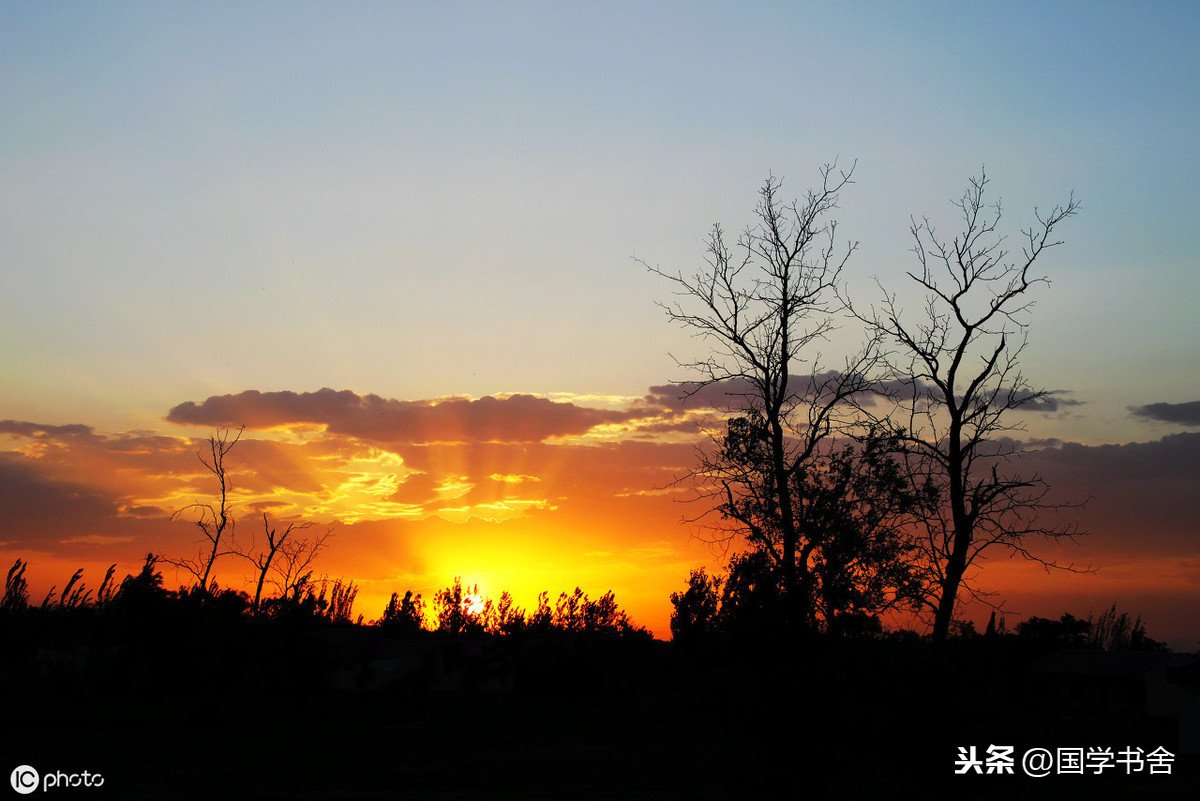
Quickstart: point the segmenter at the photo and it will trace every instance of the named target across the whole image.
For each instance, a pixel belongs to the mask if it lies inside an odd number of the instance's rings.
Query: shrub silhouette
[[[402,600],[398,598],[398,593],[392,593],[389,603],[377,624],[383,629],[391,633],[407,635],[417,634],[423,630],[424,614],[424,603],[420,594],[414,595],[413,591],[407,590]]]
[[[13,611],[25,609],[28,605],[28,587],[23,575],[29,564],[18,557],[6,575],[5,593],[0,603],[0,611]]]

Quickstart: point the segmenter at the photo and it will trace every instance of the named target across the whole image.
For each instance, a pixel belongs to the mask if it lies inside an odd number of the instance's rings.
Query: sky
[[[1038,292],[1022,368],[1032,384],[1057,391],[1055,409],[1028,416],[1028,438],[1046,447],[1034,458],[1064,497],[1092,499],[1075,521],[1091,535],[1046,553],[1094,572],[1054,573],[997,555],[976,578],[1015,618],[1119,609],[1144,616],[1151,635],[1194,649],[1200,588],[1200,328],[1197,248],[1200,8],[1188,3],[541,3],[181,3],[1,4],[0,23],[0,465],[0,559],[26,558],[35,593],[83,566],[93,587],[111,562],[132,573],[147,550],[182,555],[194,550],[195,529],[170,515],[213,492],[195,451],[220,423],[248,426],[229,459],[244,539],[264,511],[333,532],[319,570],[359,582],[358,612],[377,618],[391,591],[432,593],[456,577],[531,604],[538,591],[613,591],[637,621],[666,636],[670,592],[683,588],[691,567],[722,565],[674,480],[694,465],[695,412],[679,408],[670,382],[695,378],[678,366],[701,347],[661,312],[671,288],[644,265],[687,271],[701,267],[709,227],[745,228],[768,175],[801,197],[829,161],[854,170],[837,212],[839,236],[860,243],[843,276],[851,298],[870,304],[884,287],[910,302],[911,220],[928,216],[941,232],[955,230],[954,202],[982,169],[1012,237],[1073,192],[1082,206],[1039,265],[1052,283]],[[851,351],[861,335],[847,320],[821,349],[826,361]],[[246,569],[228,560],[217,577],[233,583]]]

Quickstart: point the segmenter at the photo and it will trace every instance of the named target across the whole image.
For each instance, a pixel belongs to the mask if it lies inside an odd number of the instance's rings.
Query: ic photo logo
[[[40,778],[38,772],[30,766],[26,765],[20,765],[12,771],[10,779],[12,788],[18,793],[23,794],[28,794],[34,792],[38,787],[40,783]]]
[[[101,787],[105,781],[101,774],[88,771],[70,774],[58,771],[42,775],[30,765],[22,765],[15,768],[10,775],[10,784],[17,793],[27,795],[37,790],[40,784],[43,793],[54,788],[67,787],[71,788],[88,787]]]

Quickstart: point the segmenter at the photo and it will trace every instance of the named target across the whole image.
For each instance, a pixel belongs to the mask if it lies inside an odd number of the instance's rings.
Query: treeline
[[[434,597],[431,620],[426,621],[425,604],[421,596],[408,591],[401,597],[395,592],[377,624],[386,630],[412,634],[424,632],[472,636],[573,634],[629,636],[651,639],[649,630],[633,624],[626,612],[620,609],[611,590],[594,600],[577,587],[570,593],[561,593],[552,608],[548,592],[540,592],[536,607],[528,612],[516,606],[510,592],[504,591],[496,601],[482,595],[477,585],[465,587],[457,576],[452,585],[437,592]]]
[[[237,617],[286,625],[373,626],[388,634],[404,636],[449,636],[471,638],[522,635],[536,636],[571,635],[653,638],[648,630],[635,624],[619,606],[611,590],[594,600],[579,588],[560,594],[552,606],[548,592],[540,593],[536,607],[528,611],[517,606],[507,590],[496,600],[482,595],[477,585],[465,586],[460,577],[434,594],[429,610],[423,596],[410,591],[394,593],[378,619],[365,624],[363,614],[353,615],[359,587],[352,581],[313,577],[311,572],[296,577],[278,596],[260,597],[261,585],[254,598],[244,591],[220,587],[215,583],[168,590],[158,567],[161,557],[149,552],[138,575],[128,575],[118,583],[114,580],[116,565],[110,566],[95,592],[85,585],[82,569],[76,571],[60,593],[55,585],[38,604],[32,601],[24,574],[29,564],[18,558],[7,573],[0,614],[10,619],[18,616],[45,619],[104,615],[119,618],[127,613],[140,616],[189,611],[212,618]]]
[[[349,623],[357,590],[354,583],[326,577],[314,580],[310,574],[302,576],[281,596],[264,599],[256,609],[248,593],[230,588],[221,588],[214,582],[205,588],[198,584],[173,591],[165,588],[162,574],[158,569],[160,554],[148,553],[138,575],[128,574],[119,584],[114,581],[116,565],[110,566],[96,592],[86,587],[82,569],[76,570],[61,592],[53,585],[39,603],[32,603],[25,575],[29,563],[18,558],[7,572],[4,594],[0,602],[0,613],[10,617],[22,613],[49,615],[73,613],[118,613],[134,610],[145,612],[170,605],[268,618],[290,618],[305,617],[330,623]]]
[[[786,631],[786,600],[769,560],[760,552],[752,551],[731,557],[726,572],[710,575],[702,568],[691,571],[686,589],[671,594],[673,609],[670,623],[673,642],[684,647],[726,644],[737,644],[778,636]],[[1005,618],[993,612],[984,632],[979,633],[972,621],[954,620],[950,630],[951,638],[965,642],[981,638],[1019,640],[1034,647],[1086,649],[1117,651],[1166,651],[1167,645],[1148,636],[1143,619],[1118,611],[1115,604],[1103,612],[1082,618],[1067,613],[1056,620],[1033,616],[1010,629]],[[886,637],[917,638],[917,633],[906,631],[886,633],[879,615],[852,606],[828,617],[821,639],[881,639]]]
[[[1070,648],[1115,651],[1168,651],[1167,645],[1148,636],[1141,617],[1131,618],[1127,612],[1118,613],[1115,604],[1098,615],[1090,613],[1086,619],[1064,614],[1057,620],[1034,616],[1018,624],[1014,632],[1008,632],[1003,619],[997,623],[994,613],[983,636],[1013,636],[1062,648]],[[970,626],[964,632],[967,636],[975,635],[974,627]]]

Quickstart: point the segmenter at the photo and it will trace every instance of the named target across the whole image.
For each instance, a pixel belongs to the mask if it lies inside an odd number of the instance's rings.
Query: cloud
[[[488,477],[493,480],[509,484],[519,484],[527,482],[541,482],[540,478],[536,476],[520,474],[511,474],[493,473]]]
[[[1083,539],[1083,553],[1099,558],[1106,554],[1161,556],[1194,554],[1197,546],[1196,520],[1200,517],[1200,505],[1194,488],[1200,485],[1200,433],[1180,433],[1150,442],[1089,446],[1071,442],[1033,454],[1030,464],[1044,475],[1060,500],[1088,500],[1076,517],[1081,529],[1093,535]]]
[[[980,388],[975,401],[996,409],[1004,408],[1029,412],[1051,413],[1059,411],[1061,407],[1082,406],[1084,402],[1066,396],[1073,393],[1069,390],[1061,389],[1036,391],[1028,388],[1014,389],[1008,387]],[[909,378],[895,378],[875,384],[875,396],[862,395],[868,402],[859,401],[861,405],[872,406],[876,397],[891,397],[900,403],[911,402],[915,390],[919,400],[940,406],[941,390],[926,381]]]
[[[50,425],[8,419],[0,421],[0,434],[6,434],[34,439],[72,440],[89,439],[94,438],[93,428],[82,424]]]
[[[997,392],[995,400],[997,404],[1002,404],[1027,411],[1044,412],[1048,413],[1058,411],[1061,406],[1082,406],[1083,402],[1071,398],[1061,397],[1071,393],[1067,390],[1050,390],[1040,395],[1028,389],[1016,390],[1002,389]]]
[[[79,482],[62,479],[32,460],[12,453],[0,453],[0,540],[5,548],[26,554],[30,551],[77,556],[100,554],[104,559],[136,561],[148,550],[158,550],[165,539],[181,533],[190,538],[186,526],[122,514],[120,499],[106,490]]]
[[[80,532],[116,517],[117,507],[114,499],[95,489],[81,484],[57,481],[24,459],[8,454],[0,454],[0,531],[5,541],[25,543],[47,542],[69,536],[79,536]]]
[[[502,586],[555,589],[566,576],[602,568],[632,586],[651,570],[657,578],[644,589],[646,608],[660,610],[668,593],[704,550],[707,502],[686,478],[697,459],[695,437],[645,437],[649,431],[693,428],[698,420],[721,417],[699,401],[716,404],[738,388],[727,383],[680,403],[678,385],[652,386],[647,395],[611,412],[529,396],[404,402],[329,390],[313,393],[243,393],[175,407],[177,422],[219,423],[225,411],[247,411],[261,427],[308,425],[301,437],[285,431],[243,436],[230,456],[236,514],[256,530],[264,511],[276,516],[300,516],[323,526],[342,520],[335,546],[322,556],[321,572],[378,580],[381,597],[370,602],[380,608],[400,578],[427,570],[437,583],[472,570]],[[17,437],[14,449],[0,456],[0,547],[13,556],[36,550],[36,559],[64,572],[70,565],[49,559],[70,559],[102,572],[114,560],[135,567],[147,550],[174,556],[194,554],[196,533],[187,519],[171,523],[167,514],[195,501],[211,499],[215,482],[196,457],[204,437],[166,436],[150,432],[98,433],[83,425],[60,426],[0,420],[0,436]],[[1030,542],[1038,555],[1102,569],[1095,577],[1054,574],[1064,587],[1072,581],[1106,607],[1109,577],[1131,560],[1172,565],[1195,556],[1200,442],[1199,431],[1123,445],[1088,445],[1044,439],[1011,469],[1042,472],[1059,501],[1093,500],[1083,509],[1046,523],[1075,523],[1092,534],[1075,544]],[[1016,592],[997,557],[981,575],[984,587]],[[241,565],[222,561],[222,581],[239,581]],[[1021,444],[1000,440],[999,449]]]
[[[757,401],[759,394],[751,380],[741,377],[735,377],[712,382],[688,381],[650,387],[642,402],[648,406],[678,412],[685,410],[710,409],[733,413],[748,409]],[[832,370],[815,375],[789,375],[789,386],[795,397],[802,398],[830,391],[842,374]],[[867,401],[873,400],[865,393],[858,394]]]
[[[1148,419],[1190,426],[1200,426],[1200,400],[1175,404],[1162,402],[1128,408],[1133,415]]]
[[[709,383],[693,382],[681,382],[665,385],[651,386],[643,400],[649,406],[671,411],[681,411],[685,409],[704,409],[733,410],[747,408],[748,400],[757,394],[749,381],[738,378]]]
[[[256,429],[302,424],[324,424],[328,432],[351,436],[364,440],[394,444],[491,442],[539,442],[549,438],[583,434],[597,426],[628,421],[640,414],[632,410],[605,410],[555,402],[531,395],[519,394],[499,398],[489,396],[475,400],[456,398],[437,400],[404,401],[325,388],[313,393],[245,391],[235,395],[211,396],[200,404],[188,401],[171,409],[166,419],[173,423],[216,426],[241,425]]]
[[[758,393],[749,379],[737,377],[709,383],[694,381],[652,386],[642,401],[647,406],[678,413],[683,410],[710,409],[733,413],[749,408],[758,399]],[[1017,390],[999,388],[994,401],[1027,411],[1056,412],[1062,406],[1078,406],[1083,402],[1063,396],[1071,394],[1068,390],[1051,390],[1039,395],[1027,389]],[[851,400],[863,407],[875,406],[884,398],[893,398],[900,402],[913,396],[914,382],[912,378],[893,378],[875,382],[870,390],[856,393]],[[832,370],[815,375],[789,375],[789,386],[794,396],[801,399],[830,392],[843,374]],[[918,379],[914,387],[921,398],[936,395],[936,387]]]

